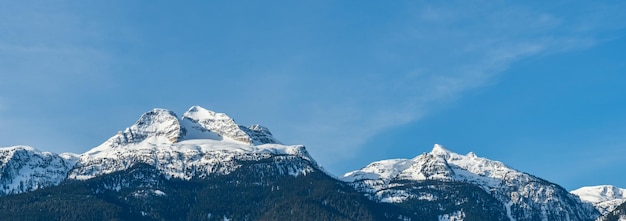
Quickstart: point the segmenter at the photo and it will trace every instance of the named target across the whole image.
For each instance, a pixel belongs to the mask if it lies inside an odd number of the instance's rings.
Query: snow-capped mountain
[[[136,123],[108,140],[101,145],[81,155],[76,165],[69,175],[69,179],[88,179],[100,175],[127,169],[137,163],[144,163],[155,166],[164,173],[172,177],[187,179],[197,177],[201,178],[213,173],[227,174],[238,168],[240,161],[265,159],[276,156],[290,160],[302,159],[311,162],[316,165],[303,146],[287,146],[280,144],[271,134],[268,129],[258,125],[247,127],[237,125],[233,119],[222,113],[216,113],[198,106],[194,106],[184,113],[181,121],[173,112],[163,109],[155,109],[142,115]],[[305,173],[313,168],[285,168],[285,172],[294,175]]]
[[[245,206],[247,213],[240,218],[262,217],[253,210],[259,205],[275,209],[271,214],[279,214],[286,208],[299,210],[300,202],[307,202],[316,212],[300,211],[304,215],[317,214],[322,219],[337,217],[354,220],[361,216],[346,216],[350,214],[360,214],[373,220],[577,220],[592,220],[614,207],[624,198],[624,190],[612,186],[583,188],[569,193],[562,187],[526,173],[508,167],[500,162],[479,157],[472,153],[461,155],[437,145],[429,152],[410,159],[393,159],[374,162],[359,170],[348,173],[338,180],[324,171],[301,145],[284,145],[277,140],[267,128],[259,125],[241,126],[226,114],[214,112],[194,105],[179,118],[173,111],[157,108],[144,113],[134,124],[116,134],[98,146],[82,154],[56,154],[25,146],[0,148],[0,197],[18,211],[29,207],[31,211],[40,211],[60,200],[68,200],[63,191],[71,192],[73,197],[91,197],[98,206],[107,205],[106,208],[117,208],[120,202],[133,203],[120,211],[134,211],[136,216],[144,216],[144,209],[154,211],[156,207],[141,200],[135,202],[133,197],[153,196],[165,200],[163,205],[171,205],[165,195],[175,197],[186,205],[197,204],[198,211],[189,211],[189,205],[178,208],[191,217],[206,217],[202,212],[209,208],[224,215],[238,214],[237,210],[225,209],[221,203],[199,202],[192,196],[198,194],[229,199],[221,188],[236,192],[246,188],[246,194],[258,200],[249,205],[234,198],[227,207]],[[21,201],[37,196],[53,196],[44,204],[32,208]],[[197,186],[186,193],[173,191],[180,185]],[[54,215],[66,218],[67,212],[58,214],[51,212],[41,216]],[[2,207],[0,213],[11,214],[9,207]],[[163,192],[160,185],[170,188],[168,193]],[[277,192],[289,187],[289,194]],[[31,191],[45,187],[48,191]],[[265,201],[268,194],[273,196],[272,200]],[[74,192],[70,187],[81,187]],[[174,215],[166,211],[164,215]]]
[[[157,108],[143,114],[136,123],[111,137],[102,144],[82,154],[66,154],[58,155],[47,152],[42,152],[30,147],[18,147],[0,148],[0,183],[3,187],[0,191],[0,195],[19,193],[57,184],[66,179],[82,180],[127,169],[138,163],[144,163],[155,167],[166,176],[185,179],[202,178],[217,174],[227,174],[235,170],[248,161],[270,160],[273,166],[278,167],[281,173],[295,176],[308,173],[319,166],[309,155],[304,146],[299,145],[291,146],[284,145],[274,138],[268,129],[259,125],[247,127],[237,125],[233,119],[222,113],[217,113],[194,105],[180,118],[172,111]]]
[[[410,199],[423,199],[428,200],[429,196],[417,195],[408,189],[411,182],[427,181],[432,180],[448,182],[458,182],[469,183],[477,186],[497,199],[505,209],[509,220],[593,220],[600,215],[590,204],[581,202],[578,198],[557,185],[531,175],[510,168],[500,162],[478,157],[473,153],[463,155],[452,152],[439,145],[435,145],[431,152],[422,154],[412,159],[396,159],[374,162],[359,170],[347,173],[343,177],[344,181],[351,182],[356,189],[366,193],[370,198],[384,202],[401,203]],[[408,188],[402,188],[405,184]]]
[[[594,186],[584,187],[571,191],[572,194],[579,196],[581,200],[591,203],[604,215],[612,211],[620,205],[626,201],[626,189],[619,188],[615,186],[609,185],[602,185],[598,186]]]
[[[48,152],[42,152],[34,148],[26,146],[13,146],[15,147],[0,148],[0,196],[10,194],[14,194],[34,190],[39,188],[57,185],[66,178],[68,172],[74,165],[76,160],[76,156],[72,154],[64,154],[58,155]]]

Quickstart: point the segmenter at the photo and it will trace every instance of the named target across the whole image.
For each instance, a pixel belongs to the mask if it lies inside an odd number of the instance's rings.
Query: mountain
[[[274,138],[268,129],[259,125],[241,126],[225,114],[213,112],[194,105],[180,118],[169,110],[156,108],[143,114],[133,125],[119,132],[100,145],[82,154],[66,154],[58,155],[28,147],[1,148],[3,192],[5,196],[0,197],[0,216],[5,220],[240,220],[285,220],[292,219],[317,220],[386,220],[390,213],[395,217],[402,209],[388,208],[383,210],[351,187],[327,174],[310,156],[303,145],[284,145]]]
[[[154,166],[166,176],[187,179],[206,177],[210,174],[227,174],[240,167],[240,161],[259,160],[272,158],[276,160],[276,166],[281,168],[281,173],[295,176],[306,173],[319,166],[310,156],[303,145],[290,146],[281,144],[275,139],[267,128],[257,125],[246,127],[237,125],[233,119],[222,113],[217,113],[194,105],[179,119],[176,114],[168,110],[157,108],[143,114],[136,123],[111,137],[102,144],[80,155],[67,153],[59,155],[48,152],[43,152],[31,147],[23,146],[0,148],[0,168],[2,172],[0,176],[0,195],[20,193],[46,187],[57,185],[66,179],[77,180],[84,180],[127,169],[138,163],[142,163]],[[301,159],[311,164],[287,163]]]
[[[626,203],[623,203],[610,212],[596,220],[598,221],[626,221]]]
[[[375,162],[361,169],[337,178],[325,172],[302,145],[285,145],[273,136],[269,129],[259,125],[241,126],[228,116],[193,105],[180,117],[170,110],[157,108],[142,114],[135,123],[83,154],[56,154],[25,146],[0,148],[0,216],[7,220],[295,220],[480,220],[593,220],[601,215],[589,202],[584,202],[557,185],[531,175],[510,168],[499,162],[479,157],[472,153],[463,156],[436,144],[431,152],[422,154],[412,159],[394,159]]]
[[[620,205],[626,202],[626,189],[622,189],[615,186],[609,185],[602,185],[598,186],[594,186],[584,187],[571,191],[571,193],[580,197],[580,199],[586,202],[592,203],[602,214],[606,214],[612,211]]]
[[[26,146],[13,146],[15,147],[0,148],[0,196],[10,194],[15,194],[29,191],[45,187],[57,185],[66,178],[69,171],[74,165],[76,160],[76,156],[72,154],[66,154],[58,155],[48,152],[42,152],[34,148]]]
[[[277,160],[270,158],[240,162],[240,168],[228,174],[210,174],[203,178],[193,178],[189,180],[168,176],[162,173],[154,166],[142,163],[136,164],[127,169],[106,174],[85,180],[67,180],[59,185],[19,194],[0,197],[0,217],[4,220],[388,220],[376,205],[347,185],[340,182],[316,169],[300,176],[282,175],[281,168],[274,165]],[[394,212],[393,208],[383,210]]]
[[[504,208],[508,220],[593,220],[600,215],[590,204],[584,203],[577,197],[569,193],[560,186],[526,173],[512,169],[500,162],[479,157],[472,153],[463,155],[452,152],[439,145],[435,145],[431,152],[422,154],[412,159],[397,159],[374,162],[359,170],[345,174],[342,179],[347,182],[351,182],[356,189],[365,193],[371,199],[382,202],[399,203],[404,203],[416,200],[429,201],[438,199],[438,197],[427,191],[416,191],[416,188],[423,188],[421,184],[425,182],[437,181],[445,184],[458,183],[470,184],[479,188],[499,202],[498,207],[492,207],[495,213],[501,213],[497,208]],[[456,199],[460,203],[465,202],[465,199]],[[467,213],[459,209],[458,214]]]
[[[261,160],[276,156],[277,166],[285,167],[281,172],[292,175],[304,174],[318,166],[302,145],[288,146],[277,143],[266,128],[255,125],[244,130],[225,114],[217,113],[195,106],[183,115],[182,121],[172,112],[162,109],[155,109],[142,115],[135,124],[112,137],[101,145],[90,150],[80,156],[75,166],[67,176],[71,179],[84,180],[113,172],[127,169],[138,163],[143,163],[157,167],[159,171],[170,177],[189,179],[197,177],[201,178],[213,173],[227,174],[240,167],[239,161],[248,160]],[[294,161],[301,158],[312,163],[310,165],[284,164],[280,162]]]

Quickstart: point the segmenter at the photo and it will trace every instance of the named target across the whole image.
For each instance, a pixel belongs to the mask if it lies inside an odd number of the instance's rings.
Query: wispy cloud
[[[542,4],[483,1],[459,1],[453,4],[445,3],[409,2],[393,9],[384,16],[372,17],[387,8],[354,8],[351,4],[342,10],[325,10],[336,6],[302,7],[309,11],[299,16],[310,16],[287,21],[299,11],[263,19],[251,19],[240,13],[236,4],[219,13],[208,13],[203,10],[190,11],[189,16],[160,17],[158,5],[146,11],[132,6],[110,8],[133,8],[118,22],[105,23],[112,17],[98,18],[66,4],[38,5],[7,4],[0,8],[0,101],[0,107],[15,106],[70,106],[100,103],[119,106],[138,103],[169,108],[181,103],[185,106],[199,103],[234,116],[251,116],[243,121],[254,123],[255,119],[265,119],[278,138],[288,143],[303,143],[330,168],[351,157],[371,138],[389,129],[418,120],[462,97],[468,91],[498,82],[498,78],[511,64],[531,57],[545,56],[593,47],[612,37],[615,30],[626,28],[625,2],[610,6],[595,2],[589,5],[555,5],[546,8]],[[132,30],[132,45],[125,41],[116,28]],[[0,113],[26,113],[13,107]],[[214,14],[237,19],[224,21],[215,18]],[[0,121],[9,123],[7,115],[0,115]],[[118,63],[129,70],[112,69]],[[128,111],[129,120],[139,113]],[[249,8],[250,13],[258,13],[257,9]],[[275,11],[262,11],[264,16]],[[190,7],[173,11],[184,12]],[[64,119],[76,119],[66,114]],[[48,128],[58,127],[52,123]]]
[[[497,83],[497,76],[503,73],[513,63],[534,56],[544,56],[592,47],[602,41],[602,36],[593,35],[601,29],[615,29],[606,25],[615,14],[596,19],[595,23],[589,23],[584,17],[603,13],[598,7],[585,14],[558,15],[551,11],[522,6],[502,6],[488,2],[482,3],[471,2],[453,6],[432,4],[416,6],[406,19],[397,24],[401,31],[389,34],[380,48],[401,48],[396,50],[379,51],[390,58],[398,58],[407,61],[401,65],[414,67],[401,73],[372,73],[378,77],[368,78],[369,73],[353,78],[337,78],[337,82],[348,85],[348,91],[333,87],[320,88],[336,95],[314,105],[298,110],[305,118],[304,122],[288,132],[289,137],[312,146],[312,153],[324,156],[324,164],[332,167],[345,159],[353,157],[355,152],[370,138],[388,129],[421,119],[432,111],[461,97],[464,92],[493,83]],[[586,26],[587,31],[580,31],[580,25]],[[362,78],[370,82],[361,82]]]

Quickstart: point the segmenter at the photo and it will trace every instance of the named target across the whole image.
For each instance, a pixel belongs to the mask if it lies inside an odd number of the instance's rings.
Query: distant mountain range
[[[479,157],[472,152],[462,156],[436,144],[430,153],[424,153],[412,159],[393,159],[374,162],[359,170],[337,177],[326,172],[308,153],[303,145],[284,145],[266,128],[259,125],[241,126],[225,114],[194,106],[180,117],[166,109],[154,109],[142,115],[136,123],[115,135],[100,145],[82,154],[43,152],[29,146],[0,147],[0,218],[8,220],[297,220],[549,220],[626,220],[626,190],[611,186],[583,187],[570,193],[560,186],[532,175],[508,167],[503,163]]]

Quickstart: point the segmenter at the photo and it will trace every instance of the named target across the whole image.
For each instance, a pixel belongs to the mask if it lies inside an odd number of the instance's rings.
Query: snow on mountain
[[[500,201],[506,209],[510,220],[592,220],[599,216],[598,212],[588,204],[583,203],[575,196],[570,194],[561,187],[557,185],[531,175],[510,168],[500,162],[478,157],[473,153],[463,155],[452,152],[439,145],[435,145],[431,152],[422,154],[412,159],[397,159],[374,162],[359,170],[347,173],[341,178],[347,182],[351,182],[356,189],[367,193],[369,197],[380,201],[400,203],[410,198],[416,198],[421,196],[406,195],[406,191],[398,190],[397,186],[402,186],[407,180],[418,181],[433,180],[463,182],[477,185]]]
[[[123,131],[121,131],[106,141],[103,145],[113,147],[113,148],[135,143],[139,143],[148,138],[158,137],[163,139],[172,143],[179,141],[184,134],[184,130],[181,130],[181,126],[179,123],[178,118],[172,111],[157,108],[143,114],[137,122]]]
[[[281,144],[267,128],[257,125],[247,127],[239,125],[226,114],[214,112],[194,105],[179,118],[175,113],[165,109],[153,109],[143,114],[133,125],[119,132],[98,146],[82,154],[63,153],[59,155],[24,146],[0,148],[0,195],[19,193],[57,184],[67,179],[83,180],[128,169],[137,164],[149,164],[168,177],[187,179],[204,178],[231,173],[244,165],[254,164],[259,170],[278,171],[282,175],[298,176],[323,169],[314,161],[302,145],[289,146]],[[423,192],[405,188],[420,187],[409,182],[435,181],[439,183],[464,183],[449,188],[465,188],[459,191],[479,192],[481,205],[502,205],[498,217],[504,217],[504,208],[510,220],[592,220],[601,215],[590,203],[597,205],[602,203],[624,198],[624,190],[615,188],[583,189],[578,194],[587,204],[557,185],[525,173],[510,168],[500,162],[479,157],[472,153],[463,155],[452,152],[439,145],[435,145],[431,152],[422,154],[412,159],[393,159],[374,162],[359,170],[345,174],[342,179],[372,199],[383,202],[400,203],[411,199],[434,200],[447,194],[430,194],[430,190],[443,191],[447,189],[426,187]],[[451,220],[462,219],[468,211],[442,213],[440,219]],[[473,195],[462,194],[464,200],[471,200]]]
[[[45,187],[57,185],[66,178],[68,171],[74,166],[76,158],[69,154],[64,154],[61,156],[48,152],[42,152],[34,148],[26,146],[15,146],[13,147],[0,148],[0,196],[10,194],[15,194],[34,190]]]
[[[247,127],[237,125],[233,119],[222,113],[217,113],[194,105],[180,119],[173,111],[157,108],[144,113],[133,125],[119,132],[100,145],[82,154],[63,153],[59,155],[24,146],[0,148],[0,195],[19,193],[47,186],[56,185],[67,178],[83,180],[110,173],[127,169],[138,163],[145,163],[156,167],[159,171],[168,176],[186,179],[206,177],[210,175],[230,173],[240,167],[242,163],[267,159],[283,173],[295,176],[308,173],[316,168],[321,169],[302,145],[290,146],[284,145],[274,138],[268,129],[259,125]]]
[[[612,211],[620,205],[626,202],[626,189],[619,188],[615,186],[607,185],[602,185],[598,186],[592,186],[584,187],[571,191],[572,194],[579,196],[581,200],[591,203],[604,215]]]
[[[81,155],[75,167],[69,174],[69,179],[88,179],[104,174],[127,169],[137,163],[145,163],[154,166],[167,175],[178,178],[189,179],[196,177],[201,178],[213,173],[222,174],[230,173],[239,167],[241,161],[259,160],[273,158],[288,158],[292,160],[301,159],[309,162],[318,167],[303,146],[286,146],[281,144],[274,138],[267,128],[257,125],[245,127],[236,124],[234,120],[223,113],[217,113],[198,106],[194,106],[184,113],[180,122],[173,112],[162,109],[155,109],[144,114],[140,118],[135,124],[111,138],[99,146]],[[292,175],[305,174],[313,169],[311,166],[304,168],[287,168],[285,172]]]
[[[176,143],[167,143],[161,142],[157,139],[151,139],[140,143],[128,145],[119,149],[109,149],[104,151],[88,152],[81,156],[76,166],[69,175],[69,179],[89,179],[104,174],[127,169],[138,163],[144,163],[155,166],[160,171],[168,176],[185,179],[198,178],[204,178],[211,174],[227,174],[240,167],[242,161],[256,161],[264,159],[279,158],[286,160],[304,160],[316,165],[303,146],[288,146],[277,144],[252,145],[234,140],[223,140],[219,141],[207,139],[186,140]],[[313,166],[303,168],[293,168],[287,169],[286,174],[295,175],[305,174],[313,170]]]
[[[622,203],[622,204],[618,206],[613,210],[604,215],[596,220],[597,221],[626,221],[626,203]]]
[[[240,129],[247,133],[249,136],[253,142],[253,144],[278,144],[282,143],[275,138],[274,138],[272,134],[269,130],[269,129],[260,125],[256,124],[247,127],[240,126]]]
[[[267,128],[258,125],[254,125],[247,127],[237,125],[233,119],[223,113],[217,113],[203,108],[199,106],[194,106],[184,113],[182,119],[188,131],[190,131],[190,138],[194,138],[203,133],[211,133],[211,136],[216,134],[220,136],[227,137],[239,141],[252,144],[257,144],[280,143],[272,135]]]

